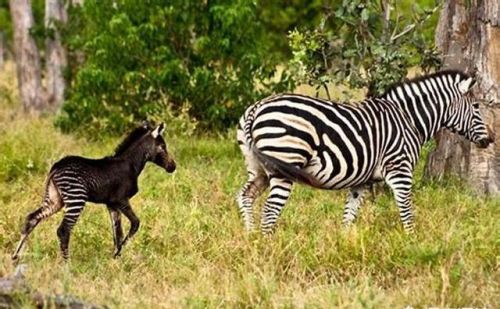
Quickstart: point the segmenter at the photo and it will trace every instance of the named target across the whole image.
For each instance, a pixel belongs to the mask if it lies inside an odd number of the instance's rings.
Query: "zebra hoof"
[[[275,229],[273,228],[262,228],[261,230],[261,234],[265,237],[272,237],[275,233]]]
[[[255,230],[255,226],[253,225],[245,225],[244,230],[245,228],[245,232],[250,233],[254,232]]]
[[[406,235],[411,236],[415,235],[415,229],[413,225],[406,225],[408,226],[404,226],[404,230]]]

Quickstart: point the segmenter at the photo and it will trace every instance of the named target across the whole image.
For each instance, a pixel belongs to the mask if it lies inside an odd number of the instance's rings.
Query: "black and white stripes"
[[[52,167],[48,177],[45,195],[41,206],[27,216],[21,235],[21,239],[13,255],[13,259],[17,259],[27,238],[33,230],[40,222],[62,209],[64,210],[64,217],[57,231],[63,257],[67,259],[69,255],[68,248],[71,231],[73,227],[77,222],[87,201],[105,204],[111,216],[115,248],[115,256],[119,255],[124,244],[137,232],[140,222],[131,207],[129,201],[138,191],[137,179],[147,162],[152,162],[169,172],[173,172],[176,167],[175,161],[167,151],[166,144],[161,135],[164,129],[164,123],[154,128],[146,121],[143,125],[132,131],[117,148],[114,155],[98,159],[92,159],[75,156],[68,156],[55,163]],[[130,231],[124,239],[121,224],[121,213],[130,221]]]
[[[237,138],[247,166],[248,178],[238,196],[238,204],[247,229],[252,229],[254,225],[252,206],[254,199],[270,185],[270,192],[263,209],[261,227],[264,233],[271,232],[289,196],[293,182],[302,182],[318,188],[329,189],[351,188],[344,212],[343,224],[350,224],[356,217],[366,185],[371,182],[384,180],[393,190],[404,227],[410,232],[413,228],[413,214],[411,208],[411,191],[413,172],[422,145],[434,136],[439,129],[446,127],[463,135],[480,146],[485,147],[492,141],[481,118],[478,107],[468,93],[474,80],[462,73],[446,71],[392,86],[381,98],[370,98],[358,104],[340,104],[300,95],[286,94],[270,97],[256,103],[248,108],[239,123]]]

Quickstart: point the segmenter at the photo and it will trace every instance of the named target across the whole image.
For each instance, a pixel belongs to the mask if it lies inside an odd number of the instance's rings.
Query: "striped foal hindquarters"
[[[430,139],[442,128],[447,128],[462,135],[482,148],[487,147],[493,141],[481,117],[478,105],[470,93],[474,80],[462,72],[444,71],[391,86],[385,94],[377,98],[369,98],[362,102],[354,104],[340,104],[306,96],[290,94],[276,95],[257,102],[248,108],[240,120],[237,132],[237,139],[246,163],[248,178],[237,197],[238,205],[247,230],[254,229],[253,202],[269,186],[269,195],[262,210],[261,229],[265,234],[273,231],[277,220],[289,196],[294,182],[301,182],[317,188],[328,189],[351,188],[344,208],[343,225],[350,225],[355,219],[367,185],[376,181],[385,181],[393,191],[404,228],[408,232],[413,232],[413,216],[411,204],[411,192],[413,173],[423,144]]]

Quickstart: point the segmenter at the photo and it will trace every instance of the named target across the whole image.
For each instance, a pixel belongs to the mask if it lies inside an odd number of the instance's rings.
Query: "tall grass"
[[[55,231],[61,219],[61,212],[40,224],[33,233],[21,262],[29,265],[27,279],[30,285],[46,293],[69,293],[90,301],[120,308],[167,307],[273,307],[402,308],[409,305],[416,307],[499,307],[499,200],[475,196],[458,182],[427,183],[418,175],[414,193],[418,234],[408,238],[402,230],[391,192],[383,192],[374,199],[368,198],[354,227],[346,232],[340,225],[345,192],[317,190],[297,185],[279,223],[277,233],[270,237],[245,233],[233,198],[246,178],[243,161],[232,135],[187,137],[178,132],[169,132],[168,143],[177,160],[178,170],[171,176],[151,164],[140,178],[140,193],[132,199],[132,205],[142,222],[138,235],[125,247],[121,258],[112,259],[112,233],[107,211],[102,205],[88,204],[73,233],[70,245],[71,261],[66,265],[61,260]],[[47,170],[61,156],[72,154],[99,157],[110,153],[119,140],[110,138],[102,142],[89,142],[59,133],[53,127],[51,118],[30,118],[14,112],[16,106],[1,101],[0,109],[0,276],[11,273],[15,267],[9,262],[25,215],[36,208],[40,202]],[[262,206],[263,197],[256,204]]]

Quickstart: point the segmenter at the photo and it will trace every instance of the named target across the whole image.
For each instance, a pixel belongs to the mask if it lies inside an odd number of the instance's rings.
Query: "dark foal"
[[[140,222],[131,207],[129,201],[138,191],[137,179],[147,162],[152,162],[161,167],[171,174],[176,168],[175,162],[167,150],[166,144],[162,136],[164,129],[163,123],[155,128],[146,122],[131,132],[117,148],[114,155],[100,159],[91,159],[75,156],[69,156],[62,159],[53,165],[48,176],[44,199],[41,207],[28,215],[22,231],[22,236],[18,246],[12,258],[17,259],[28,236],[41,221],[64,208],[64,217],[57,231],[62,255],[66,260],[69,256],[68,247],[71,230],[76,223],[87,201],[95,203],[106,204],[112,220],[115,249],[114,257],[119,255],[124,244],[137,232]],[[124,239],[121,224],[121,214],[125,215],[130,222],[130,229],[128,234]]]

